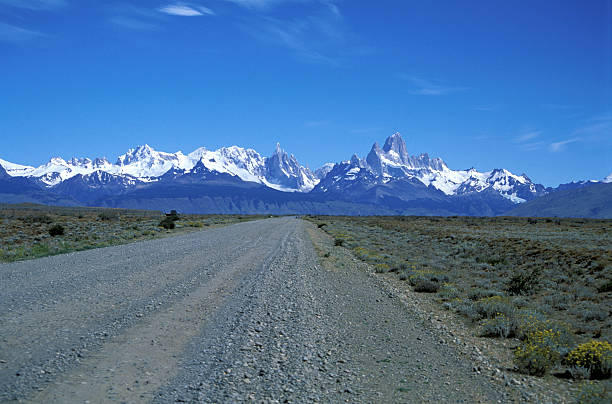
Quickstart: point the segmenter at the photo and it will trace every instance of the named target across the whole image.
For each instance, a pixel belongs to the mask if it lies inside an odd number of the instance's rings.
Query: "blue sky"
[[[53,156],[106,156],[112,160],[129,148],[146,143],[159,150],[188,152],[200,146],[212,148],[236,144],[270,155],[276,142],[313,169],[325,162],[348,159],[354,152],[364,157],[375,140],[381,142],[394,131],[402,132],[411,155],[423,152],[443,158],[451,168],[488,170],[500,166],[549,186],[578,179],[601,179],[612,171],[612,0],[447,1],[235,0],[182,1],[0,0],[0,159],[39,166]]]

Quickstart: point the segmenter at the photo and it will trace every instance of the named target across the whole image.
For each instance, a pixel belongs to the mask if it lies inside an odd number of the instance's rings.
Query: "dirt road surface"
[[[249,402],[506,402],[512,399],[509,392],[492,383],[487,376],[472,372],[472,365],[412,316],[411,310],[363,271],[349,265],[332,269],[321,266],[307,230],[314,231],[310,223],[294,218],[278,218],[243,223],[186,235],[33,260],[0,265],[0,400],[42,403]]]

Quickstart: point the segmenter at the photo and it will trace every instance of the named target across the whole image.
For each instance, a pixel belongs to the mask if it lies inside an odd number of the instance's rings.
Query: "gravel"
[[[414,313],[370,275],[349,262],[332,268],[321,266],[307,231],[310,224],[291,217],[248,222],[186,235],[16,263],[0,265],[0,401],[19,400],[30,402],[227,402],[506,402],[512,399],[507,392],[481,374]]]

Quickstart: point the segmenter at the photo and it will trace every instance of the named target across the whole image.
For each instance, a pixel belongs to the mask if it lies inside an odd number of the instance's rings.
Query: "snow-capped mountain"
[[[333,163],[325,163],[325,164],[314,172],[316,178],[320,180],[324,178],[334,167],[336,165]]]
[[[26,177],[35,179],[48,187],[53,187],[67,180],[80,175],[86,183],[91,183],[96,178],[102,179],[100,173],[108,174],[104,179],[117,181],[117,177],[125,178],[124,184],[134,185],[138,182],[154,182],[170,170],[182,170],[183,173],[187,173],[200,163],[210,171],[229,174],[237,177],[244,181],[256,182],[278,190],[289,192],[309,192],[320,180],[307,168],[300,165],[294,156],[288,154],[277,144],[274,154],[270,157],[263,157],[253,149],[246,149],[235,146],[221,148],[214,151],[201,147],[186,155],[181,152],[169,153],[155,150],[147,145],[137,147],[118,157],[114,165],[104,158],[97,158],[93,160],[86,158],[79,159],[75,158],[66,161],[58,157],[51,158],[49,162],[39,167],[24,166],[0,160],[0,163],[11,176]],[[91,177],[98,172],[98,177]]]
[[[168,210],[178,209],[186,213],[227,213],[332,214],[466,215],[489,216],[503,214],[515,208],[517,204],[566,189],[586,187],[612,181],[612,174],[602,181],[580,181],[549,189],[533,182],[525,174],[517,175],[503,169],[481,172],[473,168],[466,170],[452,170],[441,158],[431,158],[428,154],[410,155],[401,134],[397,133],[386,139],[382,147],[375,143],[365,158],[354,155],[347,161],[326,164],[313,173],[307,166],[301,166],[295,157],[282,150],[278,144],[270,156],[266,158],[253,149],[234,146],[211,150],[201,147],[187,154],[158,151],[146,145],[131,149],[117,158],[113,163],[104,158],[74,158],[67,160],[55,156],[38,168],[0,160],[0,202],[26,202]]]
[[[365,160],[360,159],[356,154],[347,162],[339,163],[318,185],[316,190],[320,192],[327,192],[331,190],[340,191],[347,186],[354,187],[353,181],[364,181],[372,185],[386,184],[397,180],[416,179],[425,185],[440,191],[449,196],[476,193],[480,193],[486,190],[493,190],[503,197],[515,203],[523,202],[545,193],[545,188],[541,185],[535,184],[525,175],[516,175],[504,169],[497,169],[486,172],[479,172],[473,168],[466,170],[451,170],[441,158],[430,158],[427,153],[411,157],[408,153],[405,142],[398,132],[386,139],[382,148],[375,142]]]

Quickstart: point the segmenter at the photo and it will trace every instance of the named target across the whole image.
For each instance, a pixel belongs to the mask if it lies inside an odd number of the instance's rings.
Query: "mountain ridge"
[[[201,147],[188,154],[180,152],[170,153],[156,150],[147,144],[130,149],[112,163],[106,158],[72,158],[68,160],[53,156],[46,164],[34,167],[12,163],[0,159],[0,200],[14,199],[20,183],[24,194],[33,194],[32,198],[104,206],[134,205],[136,199],[146,206],[166,207],[183,200],[182,204],[193,211],[251,213],[259,208],[263,212],[317,213],[341,211],[340,207],[355,214],[384,214],[497,215],[511,210],[519,204],[544,196],[557,190],[578,188],[599,182],[585,181],[561,185],[556,189],[534,183],[526,174],[516,175],[503,168],[480,172],[473,168],[466,170],[451,170],[441,158],[432,158],[426,153],[411,156],[400,133],[394,133],[385,140],[382,149],[376,141],[364,159],[355,154],[347,161],[326,164],[314,172],[299,163],[295,156],[284,151],[278,143],[270,156],[264,157],[253,149],[232,146],[211,150]],[[230,188],[237,193],[233,197]]]

